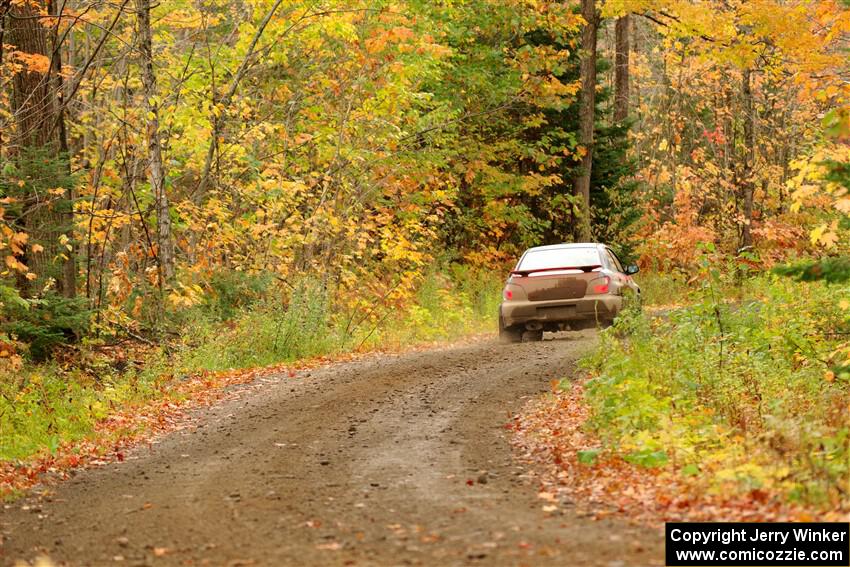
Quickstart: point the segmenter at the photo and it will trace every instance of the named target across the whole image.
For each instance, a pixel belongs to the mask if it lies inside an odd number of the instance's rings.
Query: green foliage
[[[454,50],[453,73],[434,88],[438,98],[453,106],[456,112],[470,117],[445,150],[460,178],[457,198],[441,231],[445,247],[467,256],[487,251],[490,257],[507,258],[529,246],[573,240],[580,206],[572,187],[582,161],[578,146],[578,86],[580,74],[579,26],[564,29],[543,18],[534,19],[533,9],[522,8],[519,15],[515,6],[487,3],[481,6],[470,3],[464,18],[455,17],[449,41]],[[597,238],[628,244],[629,229],[639,215],[633,199],[635,163],[628,155],[627,124],[611,125],[608,118],[610,90],[602,87],[597,97],[595,146],[591,196],[593,230]],[[607,70],[607,61],[598,61],[600,86]],[[517,29],[522,17],[528,18],[522,31]],[[522,93],[537,89],[541,91],[532,97]],[[465,148],[461,155],[453,155],[456,148]]]
[[[42,361],[48,358],[55,348],[76,341],[85,334],[90,324],[91,314],[84,298],[68,298],[49,292],[40,298],[30,300],[24,303],[19,302],[7,304],[0,320],[0,332],[6,333],[27,344],[32,358],[37,361]]]
[[[274,277],[269,272],[255,273],[248,273],[231,270],[216,270],[208,280],[209,293],[205,295],[204,308],[219,320],[229,320],[241,311],[251,307],[259,301],[271,286]]]
[[[21,147],[13,162],[7,162],[0,173],[0,248],[0,259],[14,269],[4,271],[0,279],[0,332],[27,344],[30,357],[39,361],[48,358],[56,347],[78,340],[89,328],[90,313],[85,301],[60,295],[73,220],[72,203],[66,196],[74,186],[74,177],[70,174],[67,156],[56,156],[45,148]],[[10,255],[2,237],[10,234],[18,235],[17,245],[13,242]]]
[[[10,308],[28,309],[29,303],[21,297],[20,293],[16,288],[0,283],[0,314],[4,310]]]
[[[272,296],[239,314],[236,318],[228,323],[229,330],[222,332],[222,326],[214,321],[195,321],[195,346],[179,358],[176,366],[186,372],[201,370],[223,370],[268,365],[337,352],[341,345],[341,337],[331,324],[330,297],[327,289],[319,282],[305,279],[292,290],[287,300]]]
[[[824,281],[828,283],[844,283],[850,281],[850,257],[830,257],[819,260],[807,260],[792,264],[777,267],[773,268],[774,273],[784,276],[791,277],[802,282]]]
[[[377,340],[394,344],[407,344],[424,341],[448,340],[472,333],[492,331],[501,298],[502,281],[500,274],[455,264],[450,269],[453,275],[447,276],[438,271],[429,272],[418,291],[415,304],[404,317],[388,320],[382,329],[376,330]]]
[[[633,234],[637,223],[643,214],[636,195],[640,185],[635,179],[637,165],[628,136],[630,122],[612,123],[601,119],[611,98],[610,88],[602,88],[597,95],[597,124],[595,130],[594,160],[591,176],[591,210],[592,232],[596,240],[617,245],[618,254],[624,262],[631,263],[637,259]],[[602,76],[610,65],[603,59],[599,64],[598,73]]]
[[[667,464],[669,460],[666,452],[662,450],[641,449],[624,455],[624,460],[631,463],[650,468],[663,466]]]
[[[588,465],[594,465],[600,453],[600,449],[591,449],[589,450],[583,450],[577,451],[577,456],[578,462]]]
[[[36,295],[44,288],[53,289],[50,280],[61,280],[67,250],[60,240],[64,237],[66,242],[71,238],[74,220],[73,203],[67,196],[75,187],[75,178],[70,172],[68,155],[55,155],[55,151],[45,148],[21,147],[13,162],[6,162],[0,173],[0,220],[6,220],[11,230],[27,234],[29,250],[23,261],[38,278],[32,281],[20,280],[23,274],[18,274],[19,279],[15,284],[19,291],[25,288],[29,296]],[[42,246],[44,250],[37,262],[31,253],[33,245]]]
[[[667,306],[681,303],[685,301],[692,290],[688,285],[684,277],[673,273],[663,274],[653,271],[642,271],[634,277],[641,289],[641,295],[644,305],[650,305]]]
[[[99,381],[94,381],[81,373],[66,373],[55,365],[27,366],[22,371],[0,372],[0,460],[23,458],[43,450],[54,452],[61,443],[85,438],[92,434],[96,423],[116,409],[126,409],[128,405],[150,399],[161,393],[154,382],[148,381],[132,372],[122,375],[102,374]]]
[[[504,285],[504,274],[496,270],[488,269],[460,264],[452,264],[448,269],[453,287],[457,290],[464,302],[468,302],[473,317],[473,321],[489,325],[502,300],[502,289]]]
[[[687,476],[698,476],[709,490],[768,488],[792,498],[829,506],[847,495],[840,489],[850,483],[850,421],[847,410],[850,399],[850,376],[834,372],[834,362],[824,359],[824,353],[840,350],[843,335],[850,329],[850,316],[838,304],[837,298],[850,291],[821,283],[800,284],[787,279],[763,276],[754,281],[751,293],[739,303],[719,302],[712,283],[695,296],[695,303],[657,318],[636,314],[618,321],[613,329],[603,333],[600,349],[583,363],[596,375],[588,384],[587,398],[592,408],[591,424],[609,448],[633,462],[651,467],[673,462]]]
[[[169,313],[171,323],[179,328],[190,324],[194,325],[201,321],[216,323],[233,320],[241,314],[254,308],[276,294],[279,300],[283,295],[272,274],[266,271],[248,273],[243,271],[216,269],[198,281],[198,303],[187,309],[179,309]],[[135,300],[135,295],[131,295],[128,304]]]

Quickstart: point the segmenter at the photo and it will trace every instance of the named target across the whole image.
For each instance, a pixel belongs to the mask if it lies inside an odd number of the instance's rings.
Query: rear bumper
[[[618,295],[599,295],[580,299],[537,301],[506,301],[501,304],[500,313],[505,327],[524,326],[528,323],[556,324],[577,321],[612,321],[622,308],[623,297]]]

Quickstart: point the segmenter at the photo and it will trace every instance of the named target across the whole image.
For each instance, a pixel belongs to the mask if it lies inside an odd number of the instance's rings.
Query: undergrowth
[[[0,374],[0,460],[19,459],[42,451],[55,452],[62,443],[85,438],[92,434],[97,423],[108,416],[113,410],[159,397],[163,393],[161,381],[135,370],[120,373],[113,369],[102,369],[97,379],[92,378],[91,369],[84,371],[80,369],[67,370],[54,363],[43,365],[26,365],[14,374],[14,379],[7,373]]]
[[[427,341],[449,340],[494,328],[502,281],[493,273],[454,268],[448,275],[435,270],[423,279],[412,298],[403,303],[374,304],[365,313],[353,312],[333,300],[335,295],[319,281],[305,279],[283,294],[274,293],[257,281],[219,277],[220,301],[181,311],[174,318],[179,324],[179,338],[132,353],[118,347],[104,350],[100,340],[81,347],[66,363],[21,362],[21,356],[0,358],[0,460],[21,459],[42,451],[55,451],[61,444],[92,436],[97,423],[113,411],[174,395],[172,385],[202,371],[223,371],[272,365],[315,357],[359,351],[401,347]],[[4,352],[14,343],[0,341],[0,352]]]
[[[850,371],[847,336],[850,332],[850,311],[847,304],[848,284],[832,285],[822,282],[801,283],[773,276],[760,276],[744,282],[738,302],[722,301],[716,273],[691,298],[693,303],[656,318],[644,313],[631,313],[602,335],[600,348],[584,362],[593,376],[586,391],[592,414],[589,424],[603,440],[606,449],[644,466],[671,466],[715,494],[739,491],[778,495],[790,501],[826,506],[848,506],[850,479]]]
[[[673,274],[660,274],[656,272],[641,272],[634,277],[641,289],[642,301],[644,305],[662,307],[671,306],[688,302],[688,297],[692,290],[687,284],[686,277]]]

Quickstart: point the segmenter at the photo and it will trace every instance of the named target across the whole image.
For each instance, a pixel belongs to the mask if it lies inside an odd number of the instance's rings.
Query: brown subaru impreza
[[[500,339],[509,342],[541,340],[545,331],[575,330],[611,324],[624,307],[631,302],[640,303],[640,289],[631,276],[639,271],[637,265],[624,266],[614,251],[602,243],[576,243],[534,247],[525,252],[510,275],[503,291],[503,300],[500,306],[499,323]]]

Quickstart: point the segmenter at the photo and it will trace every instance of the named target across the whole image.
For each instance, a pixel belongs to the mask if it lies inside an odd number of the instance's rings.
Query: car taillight
[[[605,277],[594,280],[592,288],[594,294],[604,294],[609,292],[610,286],[610,278],[607,276],[603,276]]]
[[[505,291],[504,289],[503,295],[505,300],[512,300],[513,298],[513,291],[506,289]]]

